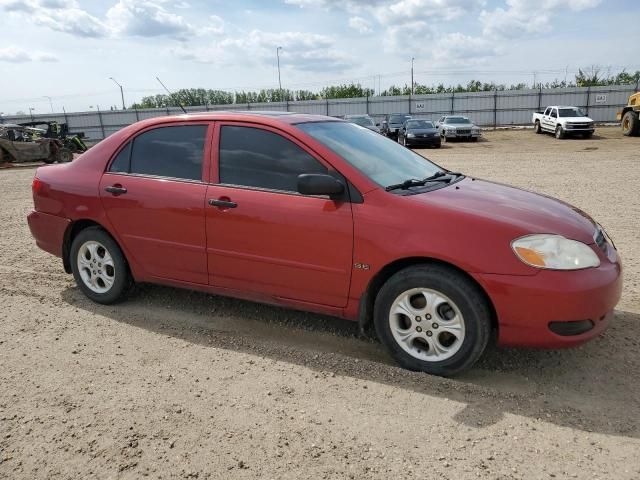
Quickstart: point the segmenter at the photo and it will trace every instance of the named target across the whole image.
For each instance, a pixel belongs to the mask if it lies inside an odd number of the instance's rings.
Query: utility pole
[[[32,107],[29,107],[30,116],[32,123],[34,120],[33,111],[36,109]]]
[[[281,80],[280,63],[279,56],[279,52],[284,48],[280,46],[276,49],[277,60],[278,76],[279,85],[280,99],[281,102],[283,100],[283,96]]]
[[[49,101],[51,109],[51,112],[54,113],[54,110],[52,102],[52,97],[48,96],[45,95],[43,98],[47,98]]]
[[[123,89],[122,85],[117,82],[113,77],[109,77],[119,88],[120,89],[122,104],[122,109],[125,110],[126,110],[125,102],[124,98]]]
[[[414,62],[415,58],[413,56],[411,59],[411,95],[415,94],[414,93]]]

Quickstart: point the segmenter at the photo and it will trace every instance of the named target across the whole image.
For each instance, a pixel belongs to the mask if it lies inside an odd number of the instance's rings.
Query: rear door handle
[[[104,190],[115,195],[127,194],[127,190],[125,187],[118,185],[113,185],[111,186],[107,186]]]
[[[222,208],[225,209],[231,208],[235,208],[237,207],[237,203],[230,200],[222,199],[209,199],[208,201],[209,205]]]

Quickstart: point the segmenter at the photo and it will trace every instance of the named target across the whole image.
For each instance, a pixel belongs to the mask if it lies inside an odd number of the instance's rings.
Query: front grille
[[[569,128],[578,129],[584,129],[591,128],[592,125],[589,123],[569,123],[565,126],[569,129]]]

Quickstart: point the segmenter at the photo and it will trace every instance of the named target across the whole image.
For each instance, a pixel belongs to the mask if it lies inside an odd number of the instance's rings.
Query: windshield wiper
[[[386,191],[390,191],[400,189],[406,190],[412,187],[419,186],[423,186],[427,183],[432,182],[450,182],[452,176],[457,176],[462,174],[455,172],[449,172],[439,171],[428,177],[421,179],[408,179],[401,183],[395,184],[390,185],[384,188]]]

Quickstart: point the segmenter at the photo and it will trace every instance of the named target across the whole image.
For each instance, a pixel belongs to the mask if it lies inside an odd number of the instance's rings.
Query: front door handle
[[[114,185],[110,186],[107,186],[104,190],[115,195],[127,194],[127,189],[124,187],[120,185]]]
[[[232,208],[236,208],[237,207],[237,203],[232,201],[229,199],[220,198],[222,199],[209,199],[208,201],[209,205],[217,207],[224,209]]]

